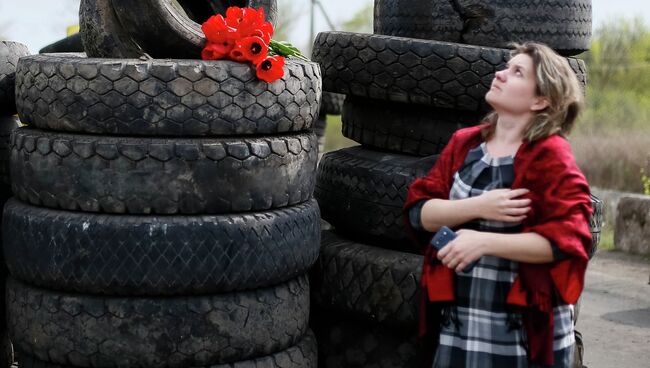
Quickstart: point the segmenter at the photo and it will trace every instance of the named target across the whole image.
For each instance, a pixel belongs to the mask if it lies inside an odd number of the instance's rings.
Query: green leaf
[[[303,55],[300,50],[288,42],[284,41],[277,41],[272,39],[269,43],[269,54],[282,56],[287,57],[294,57],[306,61],[311,61]]]

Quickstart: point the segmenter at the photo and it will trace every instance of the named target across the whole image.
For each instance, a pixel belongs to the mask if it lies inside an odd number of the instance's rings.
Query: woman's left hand
[[[446,267],[453,269],[457,272],[460,272],[473,262],[485,254],[485,243],[486,233],[472,230],[462,229],[456,232],[457,236],[442,249],[437,253],[437,257]]]

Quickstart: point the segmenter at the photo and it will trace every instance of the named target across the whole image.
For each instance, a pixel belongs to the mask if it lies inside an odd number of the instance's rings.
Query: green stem
[[[287,43],[281,42],[271,39],[269,43],[269,48],[275,53],[279,55],[293,57],[306,61],[311,61],[302,54],[299,49],[292,45]]]

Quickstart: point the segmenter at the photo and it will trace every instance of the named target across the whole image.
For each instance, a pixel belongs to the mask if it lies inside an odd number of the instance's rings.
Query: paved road
[[[590,368],[643,368],[650,367],[650,262],[639,257],[617,252],[600,251],[591,261],[587,273],[586,284],[576,330],[582,332],[585,345],[584,365]]]

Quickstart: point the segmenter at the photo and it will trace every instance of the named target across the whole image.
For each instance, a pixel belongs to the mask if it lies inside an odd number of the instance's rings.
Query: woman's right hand
[[[514,189],[509,189],[496,189],[485,192],[477,197],[479,204],[478,208],[481,218],[487,220],[507,222],[520,222],[524,220],[530,210],[530,206],[531,200],[526,198],[522,199],[516,199],[530,192],[526,188]]]

